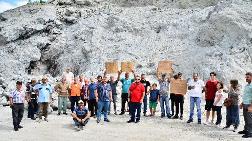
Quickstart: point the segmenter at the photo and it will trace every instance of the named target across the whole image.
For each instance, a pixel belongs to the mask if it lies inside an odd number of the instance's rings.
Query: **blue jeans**
[[[143,101],[144,106],[143,113],[146,114],[147,112],[147,98],[148,100],[147,95],[145,95]]]
[[[163,116],[165,116],[165,112],[166,112],[166,116],[169,117],[171,116],[170,113],[169,98],[168,96],[160,96],[160,100],[161,114]],[[164,106],[165,104],[165,108]]]
[[[201,120],[201,98],[199,97],[190,97],[190,115],[189,119],[192,120],[193,120],[194,110],[194,106],[196,102],[197,112],[198,120]]]
[[[237,105],[230,105],[232,106],[225,108],[227,109],[226,116],[226,126],[228,126],[235,125],[233,126],[238,127],[240,122],[239,115],[239,106]]]
[[[110,103],[109,101],[98,101],[98,107],[97,116],[97,120],[101,120],[101,113],[103,109],[104,111],[103,110],[104,118],[105,119],[107,119],[108,110]]]

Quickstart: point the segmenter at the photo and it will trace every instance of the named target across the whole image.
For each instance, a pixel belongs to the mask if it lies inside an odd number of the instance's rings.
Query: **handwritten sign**
[[[117,73],[118,71],[118,63],[115,61],[111,62],[106,62],[105,64],[106,72],[109,73]]]
[[[159,77],[163,74],[165,74],[170,75],[168,74],[173,74],[172,63],[171,61],[165,60],[163,61],[159,61],[157,70],[157,74]]]
[[[132,72],[130,71],[134,70],[134,63],[132,62],[121,62],[121,70],[124,72]]]
[[[172,81],[171,79],[171,84],[170,93],[179,94],[185,95],[187,91],[187,81],[185,80],[177,80],[173,79]]]

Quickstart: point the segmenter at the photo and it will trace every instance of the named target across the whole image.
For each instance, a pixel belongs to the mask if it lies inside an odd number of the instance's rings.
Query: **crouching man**
[[[83,126],[85,126],[88,122],[90,117],[90,113],[86,107],[84,106],[84,102],[81,100],[78,101],[78,105],[75,109],[72,114],[71,114],[75,123],[75,128],[76,126],[77,130],[83,130]]]

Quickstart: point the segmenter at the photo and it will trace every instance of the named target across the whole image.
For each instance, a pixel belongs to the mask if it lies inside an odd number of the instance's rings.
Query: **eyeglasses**
[[[142,80],[140,79],[135,79],[138,80]]]

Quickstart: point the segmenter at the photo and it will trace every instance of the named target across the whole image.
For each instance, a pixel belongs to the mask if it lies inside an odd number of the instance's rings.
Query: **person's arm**
[[[109,95],[111,103],[113,101],[112,96],[112,91],[109,91]]]
[[[105,68],[104,71],[103,77],[105,78],[107,74],[107,72]]]
[[[145,95],[145,89],[143,85],[142,88],[142,97],[140,102],[142,103]]]
[[[136,80],[136,75],[134,70],[133,69],[131,70],[134,76],[134,80]]]
[[[77,117],[76,113],[71,113],[71,116],[79,122],[81,122],[81,119]]]
[[[98,102],[98,95],[97,88],[94,92],[95,94],[96,102]]]
[[[11,109],[13,106],[13,93],[11,92],[10,96],[9,94],[10,107]]]
[[[81,120],[83,121],[83,122],[89,118],[90,118],[91,114],[89,110],[85,118]]]
[[[117,81],[120,81],[120,76],[122,72],[121,70],[117,72],[119,73],[118,74]]]

